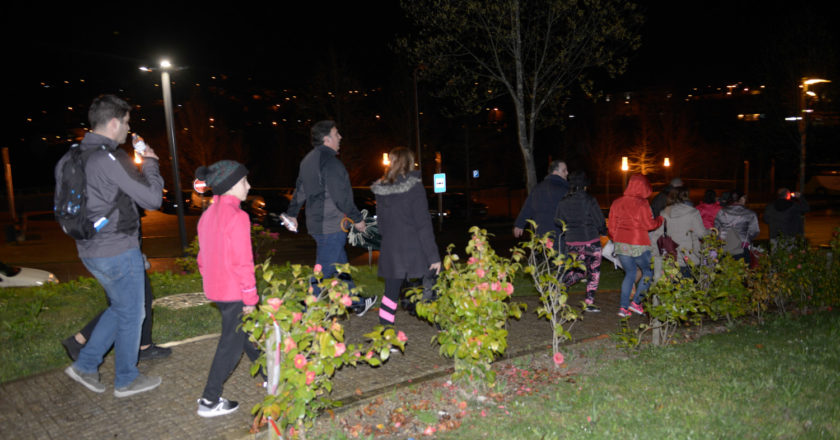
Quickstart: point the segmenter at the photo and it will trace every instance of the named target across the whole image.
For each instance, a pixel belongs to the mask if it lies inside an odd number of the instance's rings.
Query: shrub
[[[268,373],[268,393],[265,399],[254,407],[255,425],[264,418],[271,425],[270,429],[278,436],[288,428],[291,438],[299,435],[304,438],[306,432],[322,409],[341,404],[326,397],[332,389],[331,379],[336,370],[344,366],[365,363],[376,366],[388,360],[392,345],[404,350],[405,334],[377,325],[372,332],[364,336],[371,341],[365,345],[347,344],[344,339],[344,330],[339,321],[355,298],[356,291],[350,292],[346,284],[337,278],[321,280],[322,274],[318,265],[313,269],[306,266],[293,265],[287,270],[269,265],[267,261],[259,267],[266,286],[261,291],[264,299],[259,308],[244,318],[244,330],[252,333],[250,338],[265,348],[265,352],[252,367],[251,373],[256,374],[261,368]],[[319,297],[314,296],[311,280],[314,276],[322,290]],[[339,265],[337,276],[353,269],[348,265]]]
[[[521,249],[527,252],[527,265],[524,271],[531,275],[536,289],[539,293],[542,306],[537,309],[538,316],[547,318],[551,323],[552,329],[552,346],[554,359],[560,361],[562,357],[559,346],[565,341],[571,339],[571,335],[565,325],[578,319],[580,314],[568,304],[567,285],[562,281],[569,270],[586,270],[585,265],[574,254],[566,255],[560,253],[554,249],[554,240],[547,234],[541,238],[529,230],[531,237],[529,241],[521,244]],[[555,362],[555,366],[559,367],[562,362]]]
[[[514,290],[513,281],[515,274],[520,268],[521,251],[514,252],[513,261],[498,256],[488,243],[486,230],[473,226],[470,230],[472,237],[466,248],[468,259],[464,263],[453,251],[454,245],[449,246],[435,287],[440,294],[436,301],[428,303],[418,302],[416,310],[419,316],[439,326],[441,330],[433,339],[440,345],[440,354],[454,359],[455,369],[452,379],[476,390],[482,390],[495,384],[495,372],[489,367],[496,355],[504,353],[507,346],[507,332],[505,325],[508,318],[513,317],[519,318],[526,305],[509,300]]]

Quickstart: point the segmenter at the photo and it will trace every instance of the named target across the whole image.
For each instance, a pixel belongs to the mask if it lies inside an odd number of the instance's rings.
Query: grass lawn
[[[697,439],[840,438],[840,375],[840,312],[828,312],[793,318],[778,317],[762,326],[742,326],[729,333],[705,336],[698,341],[664,348],[648,348],[627,359],[605,359],[596,374],[549,386],[534,395],[523,397],[503,408],[489,406],[483,418],[475,412],[451,433],[441,434],[439,438],[475,439],[480,438],[528,439],[541,438],[584,438]]]

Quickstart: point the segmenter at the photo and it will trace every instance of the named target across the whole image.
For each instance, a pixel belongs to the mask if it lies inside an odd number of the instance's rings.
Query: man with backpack
[[[127,140],[131,105],[114,95],[103,95],[93,99],[88,115],[92,131],[88,132],[78,146],[74,146],[58,163],[55,170],[56,184],[56,214],[64,230],[75,238],[79,256],[85,266],[105,289],[110,305],[101,316],[90,338],[80,352],[77,360],[64,371],[67,375],[90,390],[101,394],[107,388],[99,379],[98,367],[113,344],[115,355],[115,397],[125,397],[154,389],[161,383],[161,377],[151,377],[140,374],[137,365],[141,326],[144,316],[144,262],[139,246],[139,217],[137,205],[145,209],[158,209],[162,199],[163,180],[160,176],[158,158],[150,147],[141,153],[143,158],[142,177],[128,168],[132,166],[127,153],[118,147]],[[72,180],[71,174],[85,178],[84,192],[75,196],[81,200],[82,220],[87,220],[87,226],[80,233],[69,218],[60,216],[60,207],[69,205],[68,182]]]

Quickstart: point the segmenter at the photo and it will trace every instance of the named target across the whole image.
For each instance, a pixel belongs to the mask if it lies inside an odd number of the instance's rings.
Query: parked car
[[[443,211],[438,211],[438,198],[436,193],[429,196],[429,211],[433,218],[441,216],[445,218],[462,219],[466,219],[468,211],[470,220],[482,220],[487,218],[488,214],[488,205],[473,198],[468,202],[466,194],[460,193],[442,193],[443,205]]]
[[[40,286],[45,284],[58,283],[59,281],[55,275],[47,271],[38,269],[14,266],[5,264],[0,261],[0,287],[29,287]]]

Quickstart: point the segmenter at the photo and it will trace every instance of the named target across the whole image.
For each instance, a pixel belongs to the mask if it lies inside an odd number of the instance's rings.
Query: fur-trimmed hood
[[[411,171],[407,175],[399,177],[396,182],[389,184],[383,183],[380,179],[371,185],[371,191],[376,195],[381,196],[406,193],[415,185],[422,184],[419,171]]]

